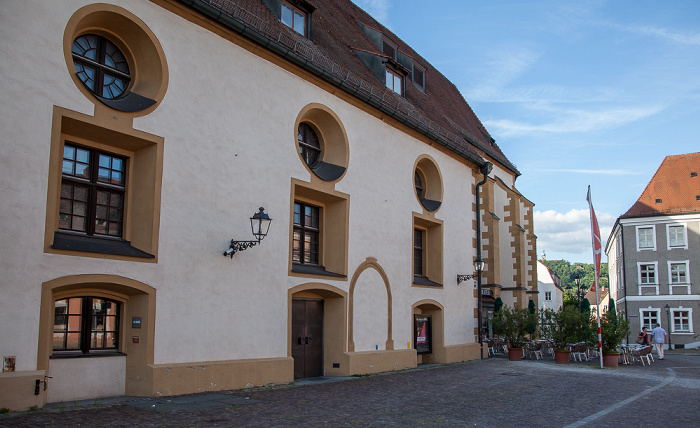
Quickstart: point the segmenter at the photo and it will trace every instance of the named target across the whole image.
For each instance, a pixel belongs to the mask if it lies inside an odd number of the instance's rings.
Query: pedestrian
[[[652,331],[652,334],[659,359],[662,360],[664,359],[664,345],[666,342],[667,332],[661,327],[659,323],[655,323],[655,327]]]
[[[638,335],[638,337],[635,342],[644,346],[649,346],[651,345],[649,337],[646,326],[644,326]]]

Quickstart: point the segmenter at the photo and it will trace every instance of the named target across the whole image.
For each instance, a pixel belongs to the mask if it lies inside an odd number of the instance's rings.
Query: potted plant
[[[511,308],[505,305],[496,315],[493,321],[494,333],[504,337],[509,347],[509,359],[516,362],[522,358],[522,347],[528,332],[528,328],[535,316],[526,309]]]
[[[570,357],[570,350],[567,345],[579,342],[582,338],[582,327],[586,322],[586,316],[579,311],[576,306],[567,305],[556,311],[550,310],[544,311],[544,328],[547,332],[546,336],[552,340],[555,356],[555,361],[560,364],[568,364]]]
[[[601,333],[603,357],[603,364],[607,367],[617,367],[619,362],[619,355],[618,348],[621,344],[624,338],[630,333],[629,320],[625,317],[623,312],[618,313],[613,309],[607,311],[601,318]]]

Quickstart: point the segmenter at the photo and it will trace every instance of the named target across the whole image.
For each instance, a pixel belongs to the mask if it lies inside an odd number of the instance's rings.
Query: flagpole
[[[590,184],[588,187],[587,201],[589,202],[589,212],[591,224],[591,236],[594,264],[594,283],[596,295],[596,313],[597,323],[598,343],[600,363],[600,368],[603,369],[603,354],[602,341],[601,326],[600,313],[599,286],[599,272],[600,266],[597,264],[595,242],[595,232],[594,221],[597,227],[597,219],[595,219],[592,202]],[[600,251],[602,252],[602,241]]]

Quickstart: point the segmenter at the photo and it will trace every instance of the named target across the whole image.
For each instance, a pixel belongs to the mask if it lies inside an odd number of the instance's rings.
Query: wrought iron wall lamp
[[[231,258],[236,252],[245,250],[258,244],[264,239],[268,232],[272,219],[264,212],[264,208],[260,207],[258,212],[251,217],[250,218],[252,233],[256,240],[246,241],[236,241],[232,239],[229,248],[222,254]]]
[[[458,274],[457,276],[457,280],[458,284],[466,280],[475,279],[483,270],[485,264],[483,260],[479,258],[474,261],[474,268],[476,272],[475,274],[462,275]]]

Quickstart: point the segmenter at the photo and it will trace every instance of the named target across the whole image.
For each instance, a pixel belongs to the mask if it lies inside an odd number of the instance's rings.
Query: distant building
[[[599,292],[599,304],[597,305],[594,303],[591,304],[591,313],[595,315],[598,313],[597,306],[601,307],[599,312],[601,316],[609,309],[609,294],[607,291],[601,290],[603,293]],[[595,294],[593,297],[593,302],[595,302]]]
[[[617,219],[606,246],[606,253],[608,258],[610,293],[618,310],[624,310],[631,321],[632,335],[645,326],[651,329],[657,321],[670,334],[673,347],[700,347],[700,152],[666,157],[637,201],[628,211]]]
[[[550,269],[542,262],[538,260],[537,265],[537,288],[539,292],[539,309],[550,309],[557,310],[563,306],[563,290],[561,287],[561,281],[557,274]]]

